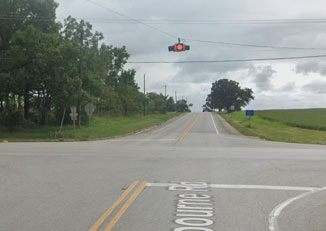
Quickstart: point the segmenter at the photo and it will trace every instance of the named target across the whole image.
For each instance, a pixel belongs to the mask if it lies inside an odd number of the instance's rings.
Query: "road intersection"
[[[322,146],[278,143],[235,135],[219,117],[211,113],[189,113],[166,124],[135,135],[109,140],[69,143],[12,143],[0,145],[0,230],[47,230],[134,231],[144,230],[193,231],[198,230],[249,231],[306,230],[323,231],[325,226],[324,218],[326,204],[324,188],[326,184],[326,148]]]

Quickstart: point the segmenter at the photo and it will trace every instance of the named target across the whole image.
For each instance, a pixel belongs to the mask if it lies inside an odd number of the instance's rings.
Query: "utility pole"
[[[165,99],[167,95],[167,85],[164,85],[165,91]]]
[[[175,107],[176,113],[178,111],[177,104],[177,91],[175,91],[175,105],[176,109]]]
[[[83,69],[82,58],[83,43],[84,37],[84,31],[81,31],[80,42],[80,50],[79,67],[79,77],[81,81],[82,79],[82,73],[83,75],[82,70]],[[82,102],[81,101],[81,87],[80,85],[80,90],[79,95],[80,93],[79,103],[78,101],[79,105],[79,116],[78,125],[80,129],[81,126],[81,121],[82,117],[81,119],[82,114],[81,107]]]
[[[146,116],[146,76],[144,73],[144,116]]]

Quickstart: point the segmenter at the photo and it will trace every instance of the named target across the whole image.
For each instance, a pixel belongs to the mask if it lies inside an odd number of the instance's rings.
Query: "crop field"
[[[320,130],[326,131],[326,109],[297,109],[295,110],[272,110],[256,111],[256,115],[263,119],[268,120],[280,122],[289,126],[303,128],[307,129]]]
[[[283,142],[313,144],[326,144],[326,131],[323,130],[326,126],[325,116],[326,118],[326,110],[309,110],[279,110],[257,111],[255,112],[255,116],[251,118],[250,125],[248,117],[246,117],[244,111],[239,111],[227,114],[228,113],[220,113],[221,116],[243,135],[250,136],[256,136],[267,140]],[[314,129],[306,129],[309,127]],[[291,123],[291,126],[287,125]]]

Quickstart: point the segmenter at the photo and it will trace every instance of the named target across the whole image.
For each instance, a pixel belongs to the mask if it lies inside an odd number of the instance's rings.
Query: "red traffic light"
[[[172,45],[174,46],[169,46],[168,49],[170,51],[177,52],[181,52],[185,51],[190,50],[190,46],[187,45],[183,43],[178,43],[176,44]]]
[[[184,49],[184,45],[182,44],[177,44],[176,46],[176,50],[179,51],[183,51]]]
[[[182,52],[188,50],[190,50],[190,46],[180,42],[181,40],[182,39],[178,38],[178,43],[168,47],[169,52],[170,51],[177,52]]]

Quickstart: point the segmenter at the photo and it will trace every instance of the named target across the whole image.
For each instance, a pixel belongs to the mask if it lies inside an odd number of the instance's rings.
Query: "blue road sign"
[[[245,112],[247,117],[251,117],[254,116],[254,110],[246,110]]]

